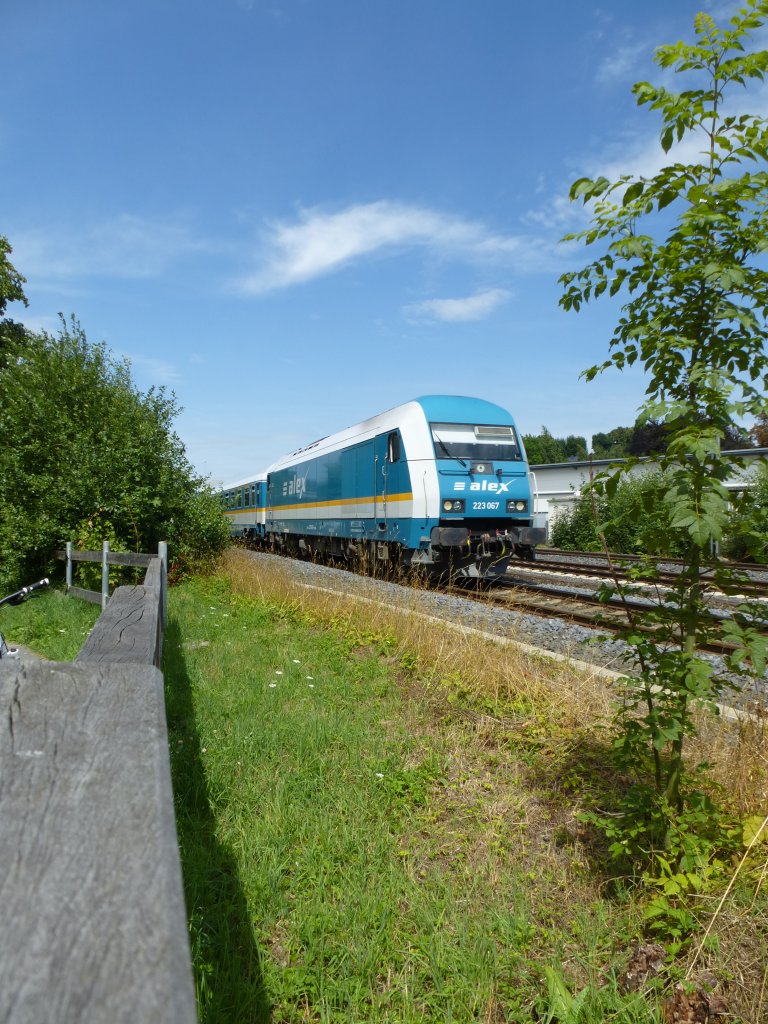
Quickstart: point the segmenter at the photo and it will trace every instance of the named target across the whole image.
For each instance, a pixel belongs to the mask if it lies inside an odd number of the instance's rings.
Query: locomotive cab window
[[[401,456],[400,436],[397,431],[389,433],[387,441],[387,459],[391,464],[398,462]]]
[[[441,423],[431,423],[430,427],[436,456],[439,460],[448,458],[494,463],[505,461],[521,461],[522,457],[521,451],[514,429],[511,425],[496,425]]]

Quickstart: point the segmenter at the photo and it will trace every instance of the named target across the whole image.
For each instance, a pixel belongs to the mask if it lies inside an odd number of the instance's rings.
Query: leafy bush
[[[170,559],[169,578],[170,582],[178,582],[191,572],[206,569],[219,553],[228,545],[230,538],[229,526],[222,513],[219,500],[208,485],[199,484],[197,490],[191,494],[184,506],[169,522],[167,532]]]
[[[78,551],[101,550],[104,541],[109,542],[111,551],[126,551],[127,545],[116,533],[113,525],[105,515],[103,510],[99,509],[87,519],[83,520],[75,529],[70,538],[73,542],[74,549]],[[100,563],[82,562],[75,564],[76,584],[86,589],[96,591],[101,591],[102,568]],[[121,567],[114,566],[109,569],[110,588],[121,582]]]
[[[611,496],[584,494],[557,517],[552,529],[552,541],[554,545],[565,549],[595,551],[603,548],[599,534],[603,533],[609,550],[628,553],[651,552],[677,556],[684,550],[685,537],[671,526],[671,512],[664,498],[670,484],[662,473],[654,472],[638,477],[624,480]]]
[[[225,547],[227,536],[223,516],[204,482],[195,475],[172,424],[179,411],[175,396],[155,387],[142,394],[133,383],[128,362],[115,360],[104,344],[90,344],[76,320],[63,321],[58,335],[29,333],[7,369],[0,371],[0,587],[10,588],[54,569],[54,550],[86,533],[95,548],[106,538],[134,550],[155,551],[160,540],[169,540],[171,558],[181,553],[192,560]]]
[[[740,560],[754,559],[760,562],[768,562],[768,463],[763,463],[753,474],[750,489],[746,492],[740,505],[731,516],[723,543],[723,553],[729,557]]]

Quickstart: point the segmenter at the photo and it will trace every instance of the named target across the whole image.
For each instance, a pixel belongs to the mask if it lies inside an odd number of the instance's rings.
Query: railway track
[[[521,571],[533,574],[557,573],[577,577],[584,577],[627,582],[630,578],[622,569],[628,565],[639,564],[641,560],[640,556],[619,554],[611,555],[612,565],[606,556],[599,553],[583,552],[569,552],[556,549],[538,550],[536,562],[514,563],[510,568],[510,574],[519,575]],[[768,598],[768,566],[745,563],[725,563],[725,567],[746,576],[734,586],[740,596],[752,598]],[[666,567],[682,566],[682,560],[665,558],[659,561],[658,575],[645,584],[673,588],[679,579],[679,572]],[[709,575],[705,572],[703,577],[706,584]],[[712,593],[722,593],[713,587]],[[642,581],[635,580],[638,585],[642,585]]]
[[[528,563],[511,566],[502,584],[490,590],[480,591],[464,588],[450,588],[452,592],[483,602],[546,618],[553,618],[609,633],[618,633],[629,625],[628,612],[642,613],[663,605],[663,589],[639,585],[634,590],[634,595],[607,601],[592,591],[577,588],[584,585],[583,578],[613,579],[613,572],[605,565],[603,572],[593,566],[578,566],[565,562],[557,568],[550,562],[537,563],[536,570]],[[734,652],[736,645],[723,641],[714,640],[700,643],[700,651],[723,656]],[[768,599],[768,584],[757,581],[747,596]],[[636,622],[632,628],[652,634],[656,627]],[[727,617],[728,612],[713,606],[713,619]],[[720,595],[722,599],[738,606],[738,599]],[[572,582],[559,584],[550,580],[555,576]],[[542,582],[547,575],[550,581]]]

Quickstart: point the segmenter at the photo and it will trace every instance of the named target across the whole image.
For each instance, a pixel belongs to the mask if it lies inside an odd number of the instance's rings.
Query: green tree
[[[655,457],[665,452],[669,442],[669,429],[668,424],[661,420],[649,417],[637,419],[628,442],[628,455],[637,457],[646,456]]]
[[[565,462],[571,459],[585,459],[587,455],[586,440],[582,437],[570,435],[566,438],[555,438],[546,427],[542,426],[540,434],[536,435],[522,435],[529,463],[534,465],[551,464]]]
[[[763,411],[758,414],[755,423],[750,432],[754,440],[758,447],[768,447],[768,412]]]
[[[570,311],[605,293],[627,295],[610,343],[610,358],[585,372],[589,381],[606,369],[641,365],[648,381],[642,418],[659,420],[668,432],[668,445],[659,458],[668,482],[664,497],[671,527],[684,543],[684,564],[673,597],[653,611],[656,639],[630,628],[624,637],[634,648],[638,677],[627,681],[627,695],[620,712],[618,749],[644,786],[648,765],[652,784],[639,804],[655,842],[671,843],[670,817],[692,807],[697,798],[684,787],[683,754],[685,739],[695,730],[690,711],[694,700],[712,708],[728,681],[697,653],[700,642],[726,630],[738,646],[730,665],[763,673],[765,646],[752,627],[711,618],[704,603],[706,578],[731,589],[736,581],[709,551],[724,534],[730,497],[725,485],[729,462],[721,453],[721,443],[735,420],[764,412],[768,361],[765,350],[768,277],[763,269],[768,241],[768,176],[762,168],[768,158],[768,127],[762,118],[730,112],[725,104],[751,81],[762,81],[768,69],[768,51],[746,52],[745,43],[768,17],[768,0],[749,0],[723,29],[706,13],[695,18],[696,41],[659,47],[654,58],[663,71],[692,75],[691,86],[678,93],[642,81],[633,88],[638,102],[661,114],[661,147],[668,154],[675,143],[691,136],[702,153],[700,163],[673,162],[649,177],[581,179],[573,184],[570,198],[589,204],[593,216],[589,228],[573,237],[601,250],[585,268],[563,275],[561,304]],[[596,489],[610,496],[626,466],[597,480]],[[651,577],[655,570],[649,562],[642,571]],[[649,223],[649,233],[639,233],[640,223]]]
[[[0,313],[4,315],[8,301],[20,301],[27,305],[27,300],[23,290],[23,285],[27,281],[15,268],[9,259],[12,249],[6,236],[0,235]]]
[[[599,433],[592,435],[592,454],[596,459],[617,458],[626,458],[629,453],[628,447],[632,432],[632,428],[624,427],[618,427],[608,432]]]
[[[4,316],[8,302],[22,302],[26,307],[28,303],[23,288],[26,279],[17,271],[9,259],[12,249],[6,237],[0,234],[0,370],[7,365],[11,352],[16,350],[25,337],[25,328],[19,323]]]
[[[220,550],[227,538],[226,525],[213,495],[192,471],[172,424],[179,410],[174,396],[157,387],[141,394],[132,381],[129,363],[115,360],[103,344],[90,344],[75,319],[64,322],[57,336],[30,333],[11,373],[0,373],[0,577],[0,586],[11,587],[53,567],[53,554],[68,538],[118,539],[134,550],[153,550],[162,538],[175,543],[170,557],[185,549],[189,558],[206,549]]]

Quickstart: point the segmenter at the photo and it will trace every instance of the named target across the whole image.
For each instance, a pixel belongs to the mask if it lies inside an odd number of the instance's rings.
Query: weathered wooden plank
[[[97,592],[88,590],[74,586],[71,586],[68,591],[68,595],[89,601],[100,605],[102,601],[102,596],[100,592]]]
[[[76,663],[91,662],[103,662],[153,665],[159,664],[160,588],[141,586],[115,588],[107,606],[100,616],[75,659]]]
[[[159,558],[153,557],[150,562],[147,569],[144,580],[144,585],[148,587],[156,586],[160,588],[162,576],[162,564]]]
[[[108,555],[108,564],[121,566],[148,567],[152,561],[156,556],[142,553],[130,552],[112,552],[110,551]]]
[[[156,668],[109,664],[71,665],[40,663],[26,667],[4,658],[0,667],[0,1019],[6,1024],[193,1024],[196,1015],[170,777],[161,673]]]
[[[141,567],[147,568],[156,556],[144,553],[126,552],[115,552],[109,551],[107,557],[107,562],[111,565]],[[102,551],[72,550],[72,562],[92,562],[101,563],[103,559]],[[66,560],[67,554],[65,550],[56,550],[55,555],[58,560]]]

